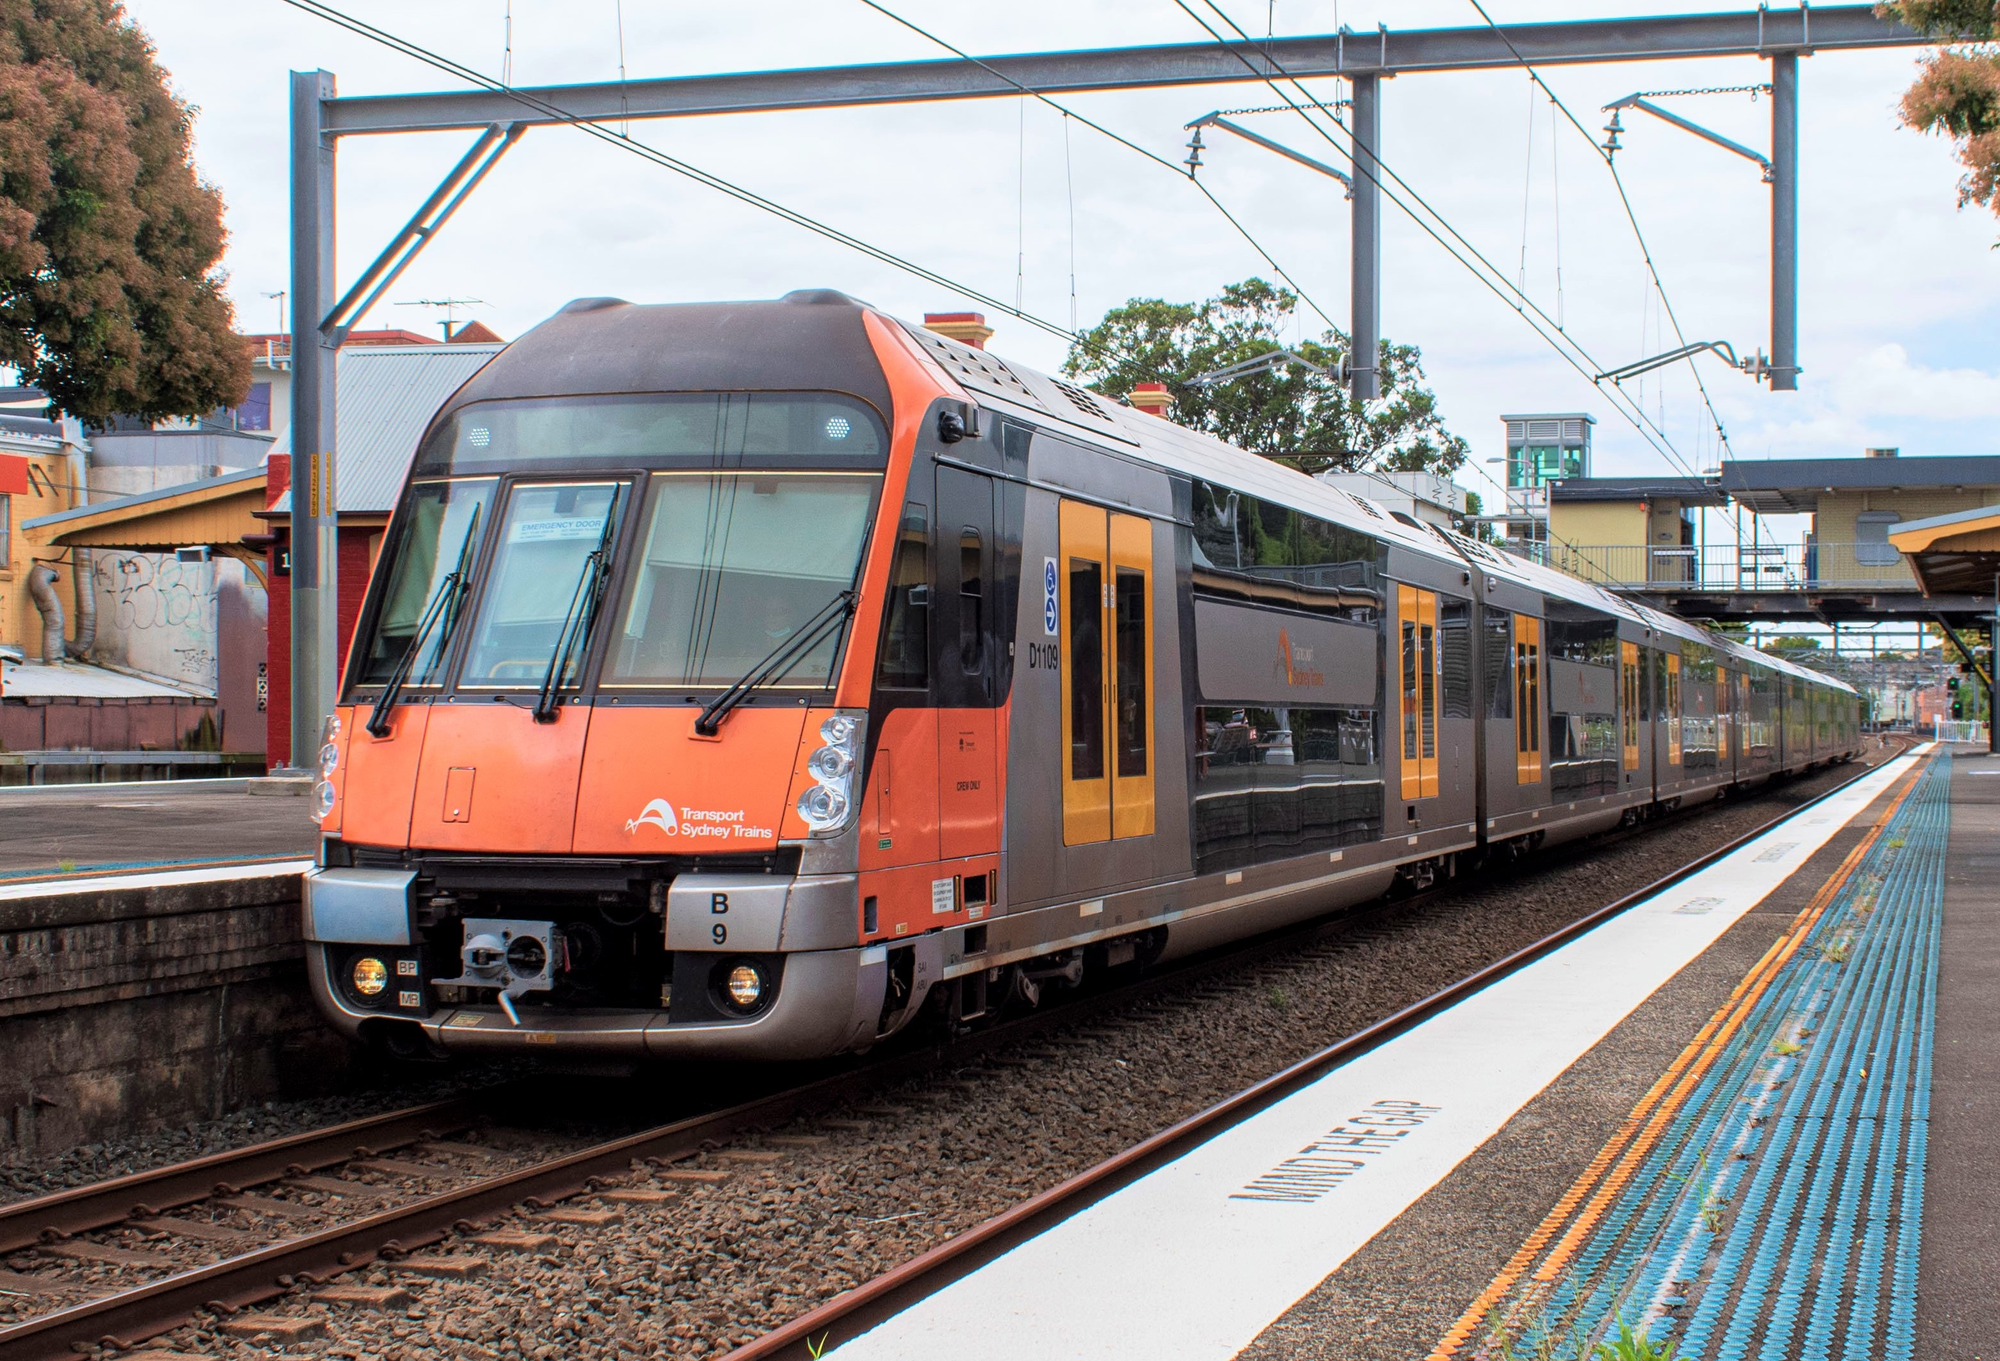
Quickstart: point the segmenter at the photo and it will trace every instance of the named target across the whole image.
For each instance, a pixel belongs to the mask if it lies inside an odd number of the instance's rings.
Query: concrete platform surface
[[[305,799],[257,797],[246,793],[243,780],[200,781],[193,780],[0,789],[0,881],[172,864],[315,854],[319,837]]]
[[[1788,820],[1720,861],[1245,1120],[837,1349],[836,1355],[861,1361],[910,1361],[942,1355],[972,1361],[1054,1354],[1135,1361],[1220,1361],[1232,1357],[1408,1358],[1429,1355],[1449,1323],[1508,1258],[1580,1167],[1568,1167],[1502,1229],[1500,1250],[1439,1292],[1447,1303],[1398,1337],[1334,1339],[1315,1309],[1340,1269],[1466,1168],[1544,1092],[1578,1068],[1652,998],[1701,961],[1760,905],[1785,889],[1816,856],[1914,768],[1903,757]],[[1418,1275],[1452,1251],[1434,1228],[1408,1267]],[[1380,1314],[1408,1313],[1422,1279],[1377,1299]],[[1740,966],[1721,971],[1723,1000],[1743,975]],[[1638,1080],[1643,1093],[1659,1071],[1653,1066]],[[1610,1124],[1633,1106],[1625,1093]]]

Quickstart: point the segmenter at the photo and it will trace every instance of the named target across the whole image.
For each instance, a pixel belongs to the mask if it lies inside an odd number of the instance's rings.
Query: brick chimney
[[[927,313],[923,319],[926,328],[973,348],[984,350],[986,340],[994,334],[994,328],[985,324],[983,314],[972,312],[954,312],[950,313]]]
[[[1135,385],[1128,397],[1129,405],[1138,410],[1165,419],[1174,401],[1163,383],[1141,383]]]

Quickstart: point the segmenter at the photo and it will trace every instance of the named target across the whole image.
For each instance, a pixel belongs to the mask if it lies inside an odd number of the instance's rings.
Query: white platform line
[[[171,867],[131,872],[112,872],[88,877],[18,881],[0,884],[0,901],[54,897],[64,895],[220,882],[229,880],[303,874],[315,865],[311,858],[298,859],[232,862],[227,864]]]
[[[1235,1354],[1497,1132],[1513,1115],[1788,877],[1914,763],[1906,755],[1672,887],[1226,1131],[837,1349],[842,1361],[1019,1361],[1024,1357],[1090,1358],[1094,1361],[1220,1361]]]

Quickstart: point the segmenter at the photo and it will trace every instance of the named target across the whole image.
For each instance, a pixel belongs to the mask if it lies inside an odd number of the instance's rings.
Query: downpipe
[[[66,623],[62,603],[55,590],[59,575],[52,566],[44,562],[36,562],[30,568],[28,580],[30,595],[43,620],[42,661],[48,665],[60,665],[66,654]]]

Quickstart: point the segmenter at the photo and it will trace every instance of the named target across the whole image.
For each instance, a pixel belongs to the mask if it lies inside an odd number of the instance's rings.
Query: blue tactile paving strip
[[[1931,760],[1881,836],[1699,1083],[1558,1279],[1544,1282],[1511,1311],[1512,1354],[1569,1356],[1630,1327],[1657,1348],[1674,1342],[1679,1361],[1903,1361],[1912,1354],[1951,767],[1948,753]],[[1492,1337],[1482,1352],[1507,1355]]]

